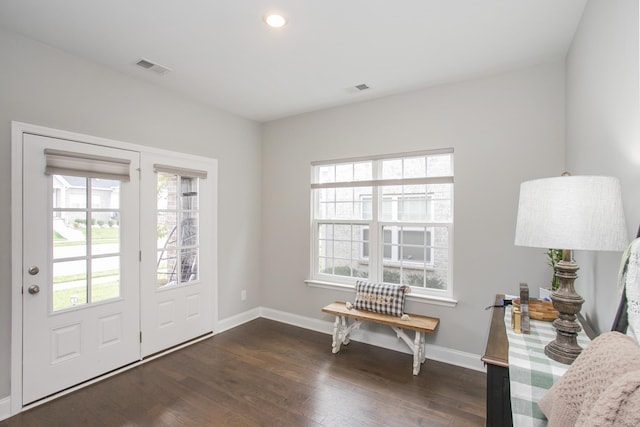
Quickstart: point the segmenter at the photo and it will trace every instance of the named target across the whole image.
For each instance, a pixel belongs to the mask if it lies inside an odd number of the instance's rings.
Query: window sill
[[[457,300],[452,298],[435,296],[416,293],[411,293],[406,296],[406,300],[422,303],[450,307],[456,307],[458,302]],[[356,286],[352,285],[316,280],[305,280],[305,282],[308,286],[312,287],[343,291],[346,292],[354,292]]]

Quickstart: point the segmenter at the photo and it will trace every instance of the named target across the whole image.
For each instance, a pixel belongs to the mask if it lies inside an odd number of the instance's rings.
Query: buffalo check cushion
[[[354,306],[356,309],[369,311],[401,317],[404,313],[404,307],[405,295],[411,289],[407,286],[388,284],[375,284],[363,281],[356,281],[356,296]]]

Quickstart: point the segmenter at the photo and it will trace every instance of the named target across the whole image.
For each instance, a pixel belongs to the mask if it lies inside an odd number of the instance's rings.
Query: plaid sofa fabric
[[[404,306],[405,296],[410,287],[390,284],[375,284],[363,281],[356,281],[356,296],[354,306],[357,309],[364,310],[401,317],[404,313]]]

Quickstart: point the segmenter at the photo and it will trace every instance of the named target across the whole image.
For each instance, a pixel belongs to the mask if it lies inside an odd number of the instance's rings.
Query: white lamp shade
[[[529,181],[521,183],[515,239],[515,244],[521,246],[560,249],[610,251],[622,251],[626,249],[628,242],[626,223],[622,205],[620,184],[618,178],[598,176],[563,176]]]

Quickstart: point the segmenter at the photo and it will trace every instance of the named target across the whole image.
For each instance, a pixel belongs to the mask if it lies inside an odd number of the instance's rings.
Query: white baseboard
[[[426,358],[478,371],[487,372],[480,355],[434,345],[426,344]],[[331,322],[306,317],[285,312],[264,307],[260,307],[260,311],[261,317],[320,332],[329,334],[333,333],[333,323]],[[412,354],[412,351],[392,332],[386,333],[379,331],[368,330],[364,327],[352,332],[350,335],[351,340],[405,353]],[[328,340],[328,347],[332,343]]]
[[[224,319],[218,320],[214,334],[220,333],[236,327],[260,317],[260,308],[255,308]]]
[[[11,401],[10,397],[7,397],[0,399],[0,421],[1,421],[10,417],[11,415],[11,404],[10,406]]]

